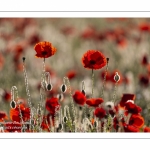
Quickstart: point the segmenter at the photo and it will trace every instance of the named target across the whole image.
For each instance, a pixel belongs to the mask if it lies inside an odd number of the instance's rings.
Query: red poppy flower
[[[76,91],[73,96],[73,98],[76,103],[80,105],[84,105],[86,101],[86,97],[85,96],[82,92],[78,91]]]
[[[144,87],[148,87],[149,85],[149,79],[148,75],[140,75],[139,79],[140,77],[139,81],[140,79],[140,84],[144,86]]]
[[[82,38],[85,39],[90,39],[95,38],[96,32],[95,28],[93,27],[89,27],[83,31],[81,35]]]
[[[19,107],[18,105],[15,109],[11,109],[10,112],[10,116],[11,120],[18,122],[22,121],[21,120],[19,116],[20,116]],[[23,121],[26,121],[30,119],[30,109],[25,107],[23,104],[20,104],[20,108],[23,119]]]
[[[45,41],[44,42],[40,42],[36,44],[34,48],[37,53],[36,56],[42,58],[46,58],[50,57],[55,54],[56,50],[56,48],[52,46],[53,45],[49,42]]]
[[[67,75],[67,76],[70,80],[73,79],[76,75],[77,74],[75,70],[72,70],[68,72]]]
[[[133,94],[123,94],[123,95],[120,102],[120,106],[123,107],[124,107],[125,103],[129,100],[133,100],[134,102],[135,98],[135,95]]]
[[[150,26],[149,23],[144,23],[144,22],[140,24],[139,27],[140,31],[149,31],[150,30]]]
[[[107,61],[105,57],[100,51],[96,50],[89,50],[83,55],[82,59],[82,63],[85,68],[92,69],[100,69],[106,65]]]
[[[144,55],[141,62],[143,66],[148,65],[148,60],[147,55]]]
[[[64,35],[70,35],[74,33],[75,32],[75,28],[70,26],[67,26],[61,29],[61,30]]]
[[[141,112],[142,111],[141,107],[138,106],[131,102],[128,102],[128,100],[125,104],[125,109],[127,113],[137,114]]]
[[[3,67],[4,63],[4,58],[2,54],[0,54],[0,71]]]
[[[55,97],[48,99],[47,98],[46,105],[46,109],[51,113],[49,114],[53,114],[51,115],[55,114],[55,110],[56,108],[59,109],[60,104],[58,102],[58,98],[53,98]]]
[[[94,114],[94,115],[100,119],[104,118],[106,114],[106,111],[102,108],[99,107],[95,109]]]
[[[6,90],[3,94],[3,99],[8,102],[9,101],[11,100],[11,93],[7,91]]]
[[[46,122],[47,119],[47,116],[43,116],[43,118],[42,122],[41,127],[43,130],[48,130],[46,131],[50,132],[49,127],[50,125],[47,120]]]
[[[125,124],[124,127],[124,131],[127,132],[139,132],[140,131],[139,128],[136,127],[132,125],[129,125]]]
[[[21,126],[22,126],[19,122],[13,121],[15,122],[9,122],[5,124],[5,132],[15,132],[18,131],[16,132],[21,132]]]
[[[5,112],[1,111],[0,112],[0,122],[6,120],[4,119],[8,119],[8,118]]]
[[[97,107],[102,103],[105,101],[101,98],[90,98],[92,99],[88,99],[86,102],[86,104],[93,107]]]
[[[142,131],[146,132],[150,132],[150,127],[144,127],[144,130]]]
[[[133,114],[130,119],[129,124],[134,126],[138,128],[141,128],[144,124],[144,120],[142,116]]]

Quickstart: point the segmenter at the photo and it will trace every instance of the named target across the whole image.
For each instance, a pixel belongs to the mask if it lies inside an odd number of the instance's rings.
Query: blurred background
[[[118,102],[121,98],[123,93],[128,93],[136,95],[135,103],[141,107],[142,107],[142,115],[145,119],[146,124],[149,125],[150,119],[150,114],[148,110],[150,102],[150,23],[150,19],[146,18],[1,18],[0,21],[0,111],[5,111],[9,115],[10,103],[11,99],[10,95],[11,87],[15,85],[18,89],[19,98],[26,100],[25,86],[24,81],[22,61],[22,57],[26,57],[26,66],[29,83],[29,87],[33,104],[35,105],[39,102],[40,96],[39,94],[40,80],[42,72],[42,65],[43,59],[37,58],[35,56],[34,45],[41,41],[50,41],[57,50],[55,55],[46,59],[46,71],[50,71],[53,89],[48,95],[48,97],[56,96],[60,91],[60,87],[63,81],[63,77],[67,75],[70,80],[73,92],[76,90],[81,90],[81,83],[84,79],[87,94],[91,92],[91,70],[85,69],[81,62],[81,58],[86,51],[90,49],[100,50],[104,55],[110,59],[109,63],[108,76],[106,82],[106,87],[104,93],[104,100],[107,101],[111,100],[113,94],[115,82],[114,82],[113,77],[116,71],[118,72],[121,78],[118,84],[116,98]],[[105,68],[94,71],[95,76],[94,97],[98,97],[99,96],[102,85]]]

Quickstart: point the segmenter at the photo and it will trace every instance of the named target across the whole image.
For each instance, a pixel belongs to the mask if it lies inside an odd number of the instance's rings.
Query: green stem
[[[94,90],[94,70],[92,68],[92,89],[91,98],[93,98]]]

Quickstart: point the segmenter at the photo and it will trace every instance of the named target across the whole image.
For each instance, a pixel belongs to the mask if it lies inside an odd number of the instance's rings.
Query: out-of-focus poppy
[[[45,42],[40,42],[36,44],[34,48],[37,53],[36,56],[42,58],[46,58],[50,57],[56,53],[56,48],[54,47],[53,46],[50,42],[44,41]]]
[[[144,127],[143,131],[146,132],[150,132],[150,127],[146,127],[148,126]]]
[[[40,42],[40,36],[37,34],[33,34],[29,37],[29,41],[28,39],[30,45],[33,45],[39,42]]]
[[[61,29],[61,30],[64,35],[70,35],[74,33],[75,32],[75,28],[71,26],[66,26]]]
[[[77,74],[78,73],[74,70],[70,70],[69,73],[68,71],[66,76],[67,76],[70,80],[74,78]]]
[[[7,102],[11,100],[11,93],[7,91],[4,91],[3,95],[2,96],[5,102],[6,101]]]
[[[148,64],[148,60],[147,55],[144,55],[141,62],[143,66],[149,65]]]
[[[4,58],[2,54],[0,54],[0,70],[2,70],[4,63]]]
[[[97,107],[102,103],[105,101],[101,98],[90,98],[92,99],[87,99],[86,104],[92,107]]]
[[[134,94],[130,94],[126,93],[125,95],[124,93],[121,99],[120,104],[121,107],[124,107],[126,102],[129,100],[133,100],[134,102],[135,98],[135,95]]]
[[[7,121],[8,118],[5,112],[1,111],[0,112],[0,122],[5,120],[6,119]]]
[[[78,91],[76,91],[73,96],[73,98],[76,103],[80,105],[84,105],[86,101],[86,97],[85,96],[82,92]]]
[[[19,107],[18,105],[15,109],[11,109],[10,112],[10,116],[11,120],[18,122],[21,122],[20,115]],[[20,108],[23,120],[24,121],[26,121],[30,119],[30,110],[27,106],[26,108],[23,104],[20,104]]]
[[[60,104],[58,102],[58,98],[52,97],[54,98],[47,99],[46,104],[46,109],[51,113],[49,114],[53,114],[51,115],[55,114],[56,109],[59,110]]]
[[[94,115],[100,119],[104,118],[106,114],[106,113],[105,109],[99,107],[95,109],[94,114]]]
[[[83,55],[82,59],[82,63],[85,68],[90,69],[100,69],[106,65],[107,63],[106,57],[99,51],[97,50],[89,50]]]
[[[148,87],[149,85],[149,79],[148,75],[140,75],[139,80],[140,84],[145,87]]]
[[[143,24],[142,22],[139,26],[139,30],[141,31],[145,31],[144,32],[150,31],[150,24],[148,23],[143,22]]]

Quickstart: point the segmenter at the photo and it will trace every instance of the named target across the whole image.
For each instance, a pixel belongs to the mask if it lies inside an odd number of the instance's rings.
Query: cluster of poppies
[[[106,58],[104,54],[101,51],[92,49],[83,54],[81,61],[82,65],[86,69],[92,70],[92,78],[91,93],[90,95],[86,93],[86,87],[83,81],[81,90],[75,90],[72,93],[71,84],[68,77],[64,77],[63,83],[60,88],[62,92],[57,95],[53,94],[52,93],[50,98],[47,97],[46,92],[49,91],[49,92],[53,90],[53,86],[51,82],[50,73],[46,71],[45,64],[45,60],[55,54],[57,50],[51,43],[47,41],[39,42],[34,46],[36,52],[35,56],[43,59],[43,70],[41,80],[39,87],[40,93],[40,101],[36,109],[32,104],[28,87],[28,79],[26,71],[25,62],[25,57],[23,57],[23,69],[25,77],[25,82],[28,99],[26,100],[18,98],[17,93],[17,88],[12,87],[11,95],[5,91],[5,99],[11,99],[10,106],[11,107],[9,116],[4,112],[0,110],[0,131],[3,132],[150,132],[150,128],[145,125],[144,119],[141,115],[142,110],[140,106],[136,105],[136,95],[127,93],[122,95],[121,99],[117,102],[115,98],[117,84],[123,79],[117,71],[111,78],[115,84],[113,96],[111,100],[106,100],[103,93],[105,89],[105,83],[110,77],[108,72],[108,68],[109,58]],[[101,91],[100,97],[94,97],[94,71],[95,71],[104,67],[107,67],[103,75],[103,83]],[[67,98],[70,102],[66,104]],[[74,75],[70,75],[70,79],[71,77]]]

